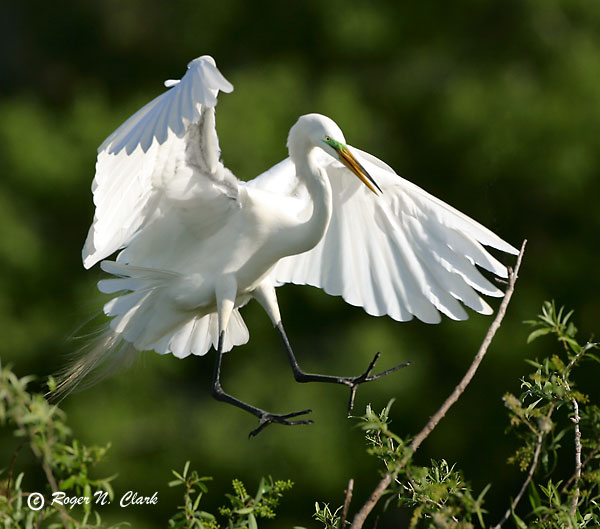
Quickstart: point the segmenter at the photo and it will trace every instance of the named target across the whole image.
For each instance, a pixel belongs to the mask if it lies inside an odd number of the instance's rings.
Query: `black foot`
[[[249,437],[255,436],[269,425],[275,423],[286,425],[313,424],[313,421],[309,419],[297,420],[288,420],[291,418],[307,414],[312,412],[312,410],[308,409],[302,411],[285,414],[272,414],[264,411],[259,418],[259,426],[249,433]]]
[[[314,382],[342,384],[348,386],[351,390],[348,408],[348,414],[352,411],[356,392],[359,385],[363,383],[373,381],[407,366],[410,365],[410,362],[403,363],[385,371],[372,375],[372,371],[381,353],[377,352],[364,373],[355,377],[346,377],[327,375],[308,373],[303,371],[299,366],[281,322],[275,326],[279,332],[289,360],[296,381],[303,383]]]
[[[355,396],[359,385],[368,382],[381,378],[391,373],[408,366],[411,362],[402,363],[382,372],[372,375],[371,374],[380,355],[380,352],[377,352],[364,373],[355,377],[342,377],[340,382],[350,387],[350,395],[348,407],[348,414],[353,410]]]

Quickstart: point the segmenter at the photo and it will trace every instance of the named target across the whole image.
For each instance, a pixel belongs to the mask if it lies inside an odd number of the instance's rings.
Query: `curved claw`
[[[371,373],[374,368],[376,363],[379,358],[381,353],[377,352],[364,373],[349,380],[347,385],[350,385],[350,396],[348,406],[349,415],[353,408],[356,392],[360,384],[376,380],[405,367],[409,366],[412,362],[405,362],[397,365],[391,368],[371,376]]]
[[[368,376],[367,377],[364,381],[365,382],[369,382],[380,378],[398,370],[406,367],[412,364],[412,362],[408,361],[403,363],[402,363],[395,366],[377,374]]]
[[[263,413],[259,420],[259,426],[249,433],[249,437],[254,437],[269,425],[274,423],[288,425],[313,424],[314,420],[308,419],[296,420],[292,421],[288,419],[313,412],[310,408],[301,411],[284,414],[272,414],[267,412]]]

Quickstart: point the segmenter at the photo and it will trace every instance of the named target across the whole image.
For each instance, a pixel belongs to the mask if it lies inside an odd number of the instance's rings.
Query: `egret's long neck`
[[[299,246],[305,246],[301,251],[306,251],[312,248],[321,240],[327,229],[332,215],[332,192],[330,183],[324,171],[320,170],[316,158],[316,147],[304,149],[300,154],[290,149],[290,156],[295,165],[298,178],[304,182],[306,186],[313,203],[313,210],[311,215],[306,221],[301,223],[294,228],[294,237]]]

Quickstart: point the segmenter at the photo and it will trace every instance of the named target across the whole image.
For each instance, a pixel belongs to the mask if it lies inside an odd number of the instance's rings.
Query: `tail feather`
[[[178,279],[180,275],[172,272],[139,267],[111,261],[102,261],[101,269],[119,277],[99,281],[99,289],[105,293],[121,293],[104,305],[104,313],[112,319],[99,334],[80,351],[76,360],[59,374],[57,387],[50,395],[51,400],[60,400],[76,389],[85,389],[129,364],[140,351],[153,349],[160,354],[171,353],[178,358],[184,358],[191,354],[201,356],[206,354],[212,346],[218,347],[218,317],[216,313],[195,313],[188,311],[169,311],[168,298],[164,295],[165,289],[172,280]],[[232,312],[225,334],[223,350],[228,352],[235,346],[248,343],[249,333],[237,306]]]
[[[247,343],[249,339],[249,331],[239,311],[237,309],[232,312],[225,336],[223,348],[224,351],[230,351],[234,346],[238,346]],[[214,325],[211,329],[212,341],[215,348],[218,346],[218,319],[216,313],[213,316]]]
[[[122,337],[107,325],[99,336],[79,351],[77,360],[57,374],[58,383],[55,390],[48,394],[49,400],[54,403],[61,400],[74,390],[81,390],[89,388],[119,370],[130,365],[139,352],[130,344],[122,339]]]
[[[200,326],[199,318],[192,318],[190,321],[181,327],[171,335],[167,337],[167,344],[166,351],[170,351],[178,358],[182,358],[188,355],[191,351],[195,334],[195,328]]]
[[[160,354],[172,353],[176,358],[185,358],[191,354],[203,357],[212,347],[218,348],[218,315],[214,313],[205,316],[193,318],[149,347]],[[248,342],[249,338],[248,330],[239,311],[235,309],[232,313],[223,344],[223,351],[228,352],[235,346],[242,345]]]

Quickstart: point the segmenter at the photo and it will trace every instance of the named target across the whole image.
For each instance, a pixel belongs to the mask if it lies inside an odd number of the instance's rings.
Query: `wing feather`
[[[439,323],[441,314],[460,321],[469,317],[463,306],[483,314],[490,314],[493,310],[479,295],[501,296],[502,292],[480,273],[478,266],[500,277],[507,277],[507,268],[487,251],[485,245],[507,253],[518,254],[517,250],[482,225],[398,175],[382,161],[369,154],[351,147],[356,156],[383,190],[383,196],[376,196],[364,186],[344,167],[332,159],[324,168],[332,185],[333,206],[332,217],[327,232],[315,248],[302,254],[282,258],[272,271],[272,279],[277,286],[285,283],[308,284],[322,288],[329,294],[342,296],[349,304],[363,307],[367,313],[378,316],[386,314],[398,321],[408,321],[414,316],[427,323]],[[293,163],[286,159],[248,184],[299,197],[300,201],[309,202],[308,195],[296,175]]]
[[[197,207],[210,202],[209,208],[227,214],[229,201],[237,198],[237,179],[226,170],[220,160],[220,151],[215,128],[214,111],[219,91],[232,92],[233,86],[220,74],[212,57],[204,56],[190,62],[186,73],[179,82],[169,82],[169,89],[146,105],[127,120],[103,142],[99,149],[95,176],[92,186],[96,208],[95,216],[82,252],[84,266],[88,268],[130,243],[134,236],[139,239],[142,232],[160,216],[167,217],[166,212],[170,209],[177,213],[171,217],[185,216],[187,199]],[[193,228],[198,229],[201,218]],[[189,219],[183,219],[183,225],[187,224]]]

